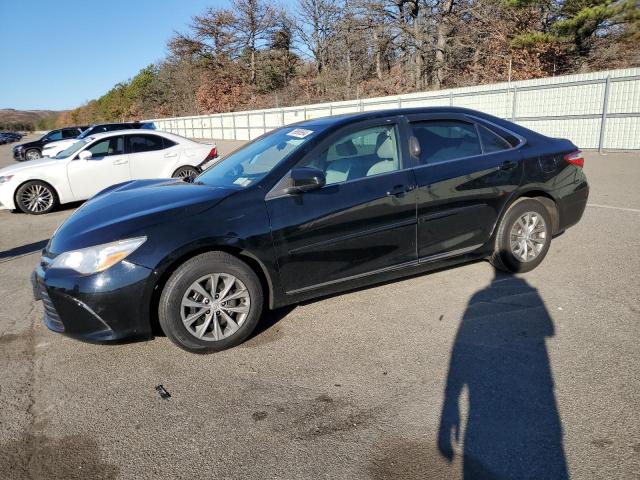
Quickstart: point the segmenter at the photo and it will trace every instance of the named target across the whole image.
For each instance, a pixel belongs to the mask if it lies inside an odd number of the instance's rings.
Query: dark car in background
[[[53,130],[42,136],[40,139],[22,144],[17,145],[13,147],[13,156],[15,160],[20,161],[31,160],[41,158],[44,146],[52,142],[63,140],[76,138],[88,127],[84,126],[77,126],[75,127],[69,127]]]
[[[21,133],[15,132],[0,132],[0,144],[12,143],[21,139],[22,139],[23,135]]]
[[[497,268],[511,272],[526,272],[538,266],[547,254],[553,237],[580,221],[589,193],[582,154],[571,141],[547,137],[502,119],[467,109],[444,107],[370,112],[310,120],[278,129],[260,137],[204,171],[191,183],[172,180],[143,180],[127,182],[105,189],[70,216],[52,236],[33,275],[34,294],[44,302],[45,324],[53,331],[92,341],[111,341],[152,335],[155,318],[171,341],[185,350],[198,353],[218,351],[241,343],[255,329],[263,311],[392,279],[485,258]]]
[[[140,129],[155,129],[155,125],[151,122],[139,122],[128,122],[114,123],[98,124],[88,127],[76,138],[61,140],[47,144],[42,151],[42,156],[54,157],[58,154],[71,146],[75,141],[83,139],[96,134],[119,130]]]

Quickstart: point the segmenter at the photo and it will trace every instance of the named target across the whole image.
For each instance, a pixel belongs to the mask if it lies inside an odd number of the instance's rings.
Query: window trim
[[[375,127],[392,125],[396,130],[396,147],[398,151],[399,168],[396,170],[334,183],[325,185],[317,190],[321,190],[371,178],[378,178],[384,175],[388,175],[393,174],[414,168],[411,162],[406,140],[408,140],[407,133],[405,129],[404,116],[400,115],[392,115],[392,116],[353,122],[338,128],[321,141],[294,164],[286,172],[280,179],[276,181],[265,197],[266,200],[297,195],[293,193],[284,193],[281,184],[285,179],[289,177],[292,170],[309,157],[321,153],[328,148],[338,139],[344,136],[357,131]]]

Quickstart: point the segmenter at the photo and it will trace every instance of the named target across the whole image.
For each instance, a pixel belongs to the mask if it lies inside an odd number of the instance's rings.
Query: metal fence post
[[[285,122],[285,114],[284,109],[281,109],[281,126],[284,126]]]
[[[234,140],[237,140],[236,124],[235,117],[235,113],[232,113],[231,115],[232,119],[233,137]]]
[[[604,146],[604,142],[606,127],[607,113],[609,100],[610,90],[611,77],[607,76],[606,78],[602,110],[601,119],[598,149],[599,153],[603,153]]]
[[[514,123],[516,118],[517,100],[517,88],[514,84],[513,90],[512,105],[511,119]]]
[[[266,113],[264,110],[262,115],[263,123],[263,134],[267,132],[266,123]]]
[[[453,92],[450,92],[449,95],[449,106],[453,106]]]

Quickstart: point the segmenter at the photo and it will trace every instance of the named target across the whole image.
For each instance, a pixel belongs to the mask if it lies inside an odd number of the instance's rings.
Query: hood
[[[68,139],[51,142],[48,143],[43,146],[43,149],[66,147],[70,146],[77,141],[79,141],[75,138],[70,138],[72,139]]]
[[[48,157],[39,159],[33,160],[23,162],[0,169],[0,176],[7,175],[11,175],[19,173],[23,171],[51,166],[56,165],[56,166],[60,165],[64,166],[65,164],[64,159],[56,159]]]
[[[110,187],[94,197],[78,209],[57,229],[47,249],[54,254],[146,234],[146,228],[178,218],[194,215],[214,206],[229,195],[233,194],[236,190],[164,179],[165,180],[143,180],[129,182]]]

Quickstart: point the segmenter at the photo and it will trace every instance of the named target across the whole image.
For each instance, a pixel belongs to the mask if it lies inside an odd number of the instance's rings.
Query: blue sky
[[[76,107],[107,92],[112,86],[133,76],[142,68],[165,57],[166,43],[175,31],[186,31],[193,15],[202,14],[208,6],[228,6],[226,0],[103,0],[98,2],[73,0],[0,0],[0,108],[62,110]]]

